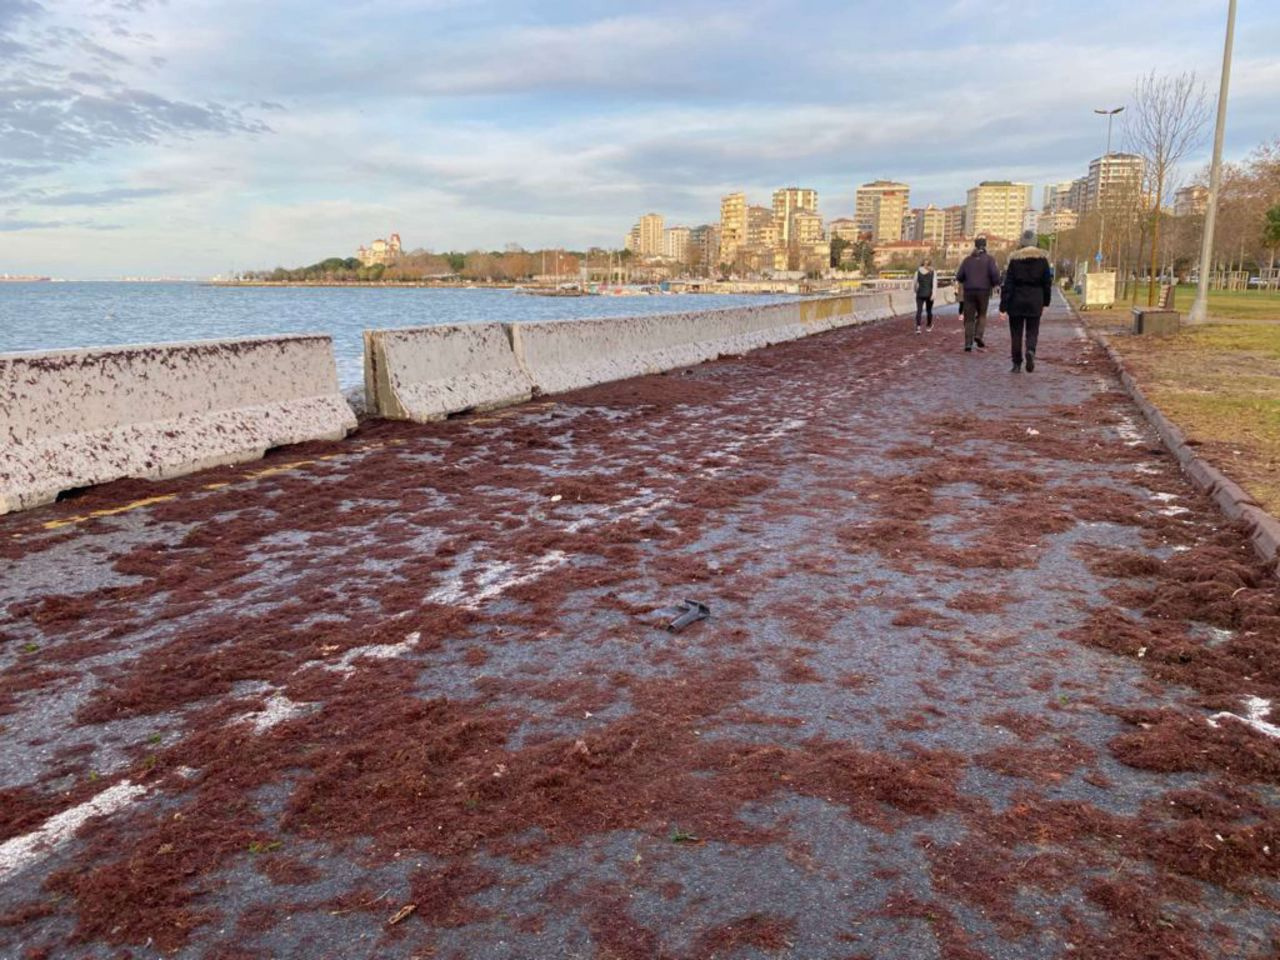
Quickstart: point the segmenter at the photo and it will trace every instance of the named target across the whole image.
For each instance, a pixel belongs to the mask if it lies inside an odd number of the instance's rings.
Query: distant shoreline
[[[257,280],[210,280],[201,281],[201,285],[219,287],[302,287],[394,289],[398,288],[501,289],[511,289],[518,285],[510,282],[423,281],[283,281]]]

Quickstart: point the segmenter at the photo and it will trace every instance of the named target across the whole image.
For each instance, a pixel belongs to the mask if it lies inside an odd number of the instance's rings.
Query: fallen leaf
[[[416,904],[412,903],[404,906],[399,910],[389,919],[388,923],[389,927],[398,924],[412,914],[416,909]]]

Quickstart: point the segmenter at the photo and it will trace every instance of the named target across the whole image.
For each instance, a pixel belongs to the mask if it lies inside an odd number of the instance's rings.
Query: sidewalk
[[[987,352],[967,355],[954,308],[920,337],[907,318],[847,329],[694,368],[427,426],[375,423],[344,443],[293,447],[259,463],[155,484],[121,483],[0,525],[0,957],[270,958],[812,958],[1271,957],[1280,941],[1280,719],[1265,712],[1280,693],[1280,593],[1241,535],[1183,479],[1123,393],[1103,356],[1060,305],[1048,315],[1035,374],[1010,375],[1006,332],[992,310]],[[661,629],[684,598],[707,602],[712,617],[676,635]]]

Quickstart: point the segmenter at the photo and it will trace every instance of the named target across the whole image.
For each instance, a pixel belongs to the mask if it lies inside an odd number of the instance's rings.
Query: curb
[[[1280,552],[1280,521],[1266,512],[1246,491],[1198,454],[1182,432],[1149,400],[1125,367],[1123,361],[1104,333],[1091,329],[1084,323],[1072,305],[1071,311],[1088,335],[1104,349],[1125,389],[1168,449],[1177,459],[1183,472],[1194,485],[1210,497],[1225,516],[1246,526],[1255,551],[1262,561],[1272,567],[1272,572],[1277,574],[1277,557]]]

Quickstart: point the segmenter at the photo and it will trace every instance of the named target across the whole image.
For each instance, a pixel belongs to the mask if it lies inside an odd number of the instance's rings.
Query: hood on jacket
[[[934,272],[933,267],[926,267],[922,265],[918,268],[917,272],[921,275]]]
[[[1047,252],[1038,246],[1025,246],[1013,252],[1010,256],[1010,260],[1018,260],[1038,258],[1042,258],[1047,260],[1048,256]]]

